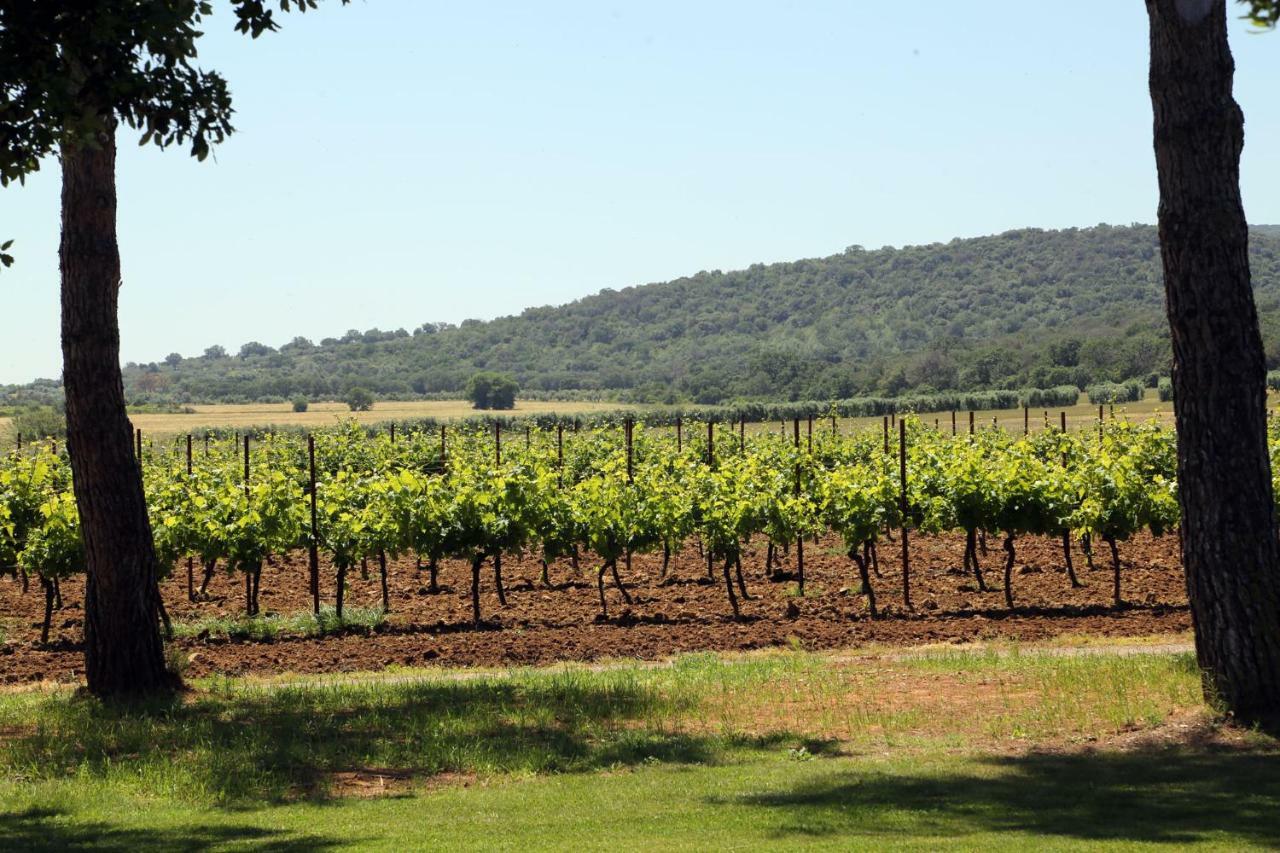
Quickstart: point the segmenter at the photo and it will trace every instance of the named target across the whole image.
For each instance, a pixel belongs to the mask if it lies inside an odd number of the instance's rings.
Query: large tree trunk
[[[133,452],[131,426],[126,412],[120,368],[117,310],[120,264],[116,231],[115,149],[113,133],[103,133],[100,148],[63,146],[62,232],[60,249],[63,355],[69,454],[87,558],[84,632],[87,682],[91,692],[103,696],[144,692],[170,686],[158,624],[157,563],[142,486],[140,465]]]
[[[1182,514],[1182,548],[1199,662],[1206,676],[1206,691],[1241,719],[1258,720],[1280,713],[1280,546],[1276,534],[1266,433],[1264,353],[1252,294],[1247,254],[1248,232],[1239,190],[1238,163],[1243,143],[1243,116],[1232,95],[1233,61],[1227,42],[1225,0],[1146,0],[1150,21],[1150,90],[1154,112],[1154,139],[1160,191],[1159,231],[1174,358],[1173,378],[1179,447],[1178,468]]]

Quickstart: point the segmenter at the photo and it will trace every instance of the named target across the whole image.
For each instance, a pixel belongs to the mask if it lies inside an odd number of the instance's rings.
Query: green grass
[[[630,665],[502,671],[397,671],[381,676],[206,681],[185,697],[124,707],[106,705],[64,689],[0,694],[0,849],[125,849],[532,848],[879,848],[1071,847],[1087,842],[1127,847],[1158,843],[1231,847],[1280,845],[1280,756],[1270,738],[1244,735],[1218,744],[1198,695],[1198,676],[1188,656],[1093,654],[1073,658],[1005,646],[1002,650],[846,658],[791,651],[726,658],[707,654],[679,658],[669,667]],[[1108,742],[1146,729],[1156,733],[1149,745],[1120,749]],[[1208,746],[1175,734],[1183,724],[1212,741]]]
[[[210,617],[193,621],[181,621],[173,623],[173,633],[176,638],[214,637],[240,640],[269,641],[284,637],[314,637],[343,632],[365,632],[376,628],[386,621],[386,612],[380,608],[344,607],[341,620],[334,609],[326,604],[317,615],[309,611],[284,614],[262,614],[252,617],[243,615]]]

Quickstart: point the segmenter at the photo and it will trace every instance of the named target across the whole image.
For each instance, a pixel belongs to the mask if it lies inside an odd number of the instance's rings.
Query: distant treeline
[[[1070,407],[1079,401],[1080,392],[1071,385],[1057,388],[907,396],[896,398],[855,398],[831,401],[803,401],[792,403],[751,403],[735,406],[680,406],[643,409],[619,409],[580,414],[541,413],[524,415],[486,413],[455,420],[432,418],[391,419],[356,427],[370,434],[386,433],[393,424],[399,432],[438,430],[442,425],[465,429],[491,429],[495,423],[511,429],[522,429],[526,426],[543,429],[620,425],[628,420],[649,426],[673,426],[678,422],[736,424],[745,419],[748,423],[790,422],[796,419],[834,417],[847,418],[953,411],[1021,409],[1024,405],[1034,409]],[[291,425],[264,425],[247,429],[220,428],[201,430],[200,434],[216,437],[308,432],[307,426]]]
[[[316,342],[299,337],[276,347],[253,341],[232,350],[214,344],[200,354],[172,354],[157,361],[126,366],[126,390],[131,402],[236,402],[340,399],[353,386],[368,388],[378,399],[460,398],[471,376],[485,370],[516,378],[524,399],[601,399],[627,403],[715,405],[744,400],[824,400],[1073,385],[1079,388],[1170,375],[1170,358],[1156,231],[1151,226],[1101,227],[1055,231],[1028,229],[931,245],[869,250],[854,246],[836,255],[727,272],[711,271],[664,283],[606,291],[561,306],[530,308],[519,315],[456,325],[428,322],[411,329],[354,331]],[[1269,367],[1280,368],[1280,238],[1256,232],[1250,243],[1250,261]]]
[[[860,399],[1071,385],[1081,389],[1136,381],[1153,388],[1171,366],[1156,229],[1148,225],[1051,231],[1028,229],[928,245],[868,250],[855,245],[836,255],[725,272],[707,271],[673,281],[601,292],[562,306],[539,307],[490,321],[425,322],[410,330],[355,330],[316,342],[299,336],[277,347],[252,340],[232,350],[220,345],[124,367],[126,393],[131,404],[235,403],[339,400],[354,387],[366,388],[378,399],[461,399],[471,377],[480,372],[500,372],[518,381],[521,399],[596,400],[663,405],[734,405],[741,401]],[[1280,235],[1263,228],[1250,237],[1250,262],[1268,369],[1280,369]],[[0,387],[0,405],[56,403],[62,396],[58,381],[46,380],[20,387]]]

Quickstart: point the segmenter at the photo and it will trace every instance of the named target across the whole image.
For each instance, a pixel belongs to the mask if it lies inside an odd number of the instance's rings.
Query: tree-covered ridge
[[[475,371],[490,370],[511,374],[529,392],[609,392],[627,399],[713,403],[736,398],[815,399],[955,389],[1041,387],[1141,378],[1167,373],[1169,357],[1157,239],[1153,226],[1103,226],[1055,231],[1028,229],[940,244],[870,250],[855,246],[830,257],[707,272],[669,282],[603,291],[562,306],[539,307],[488,322],[469,320],[457,326],[429,322],[414,330],[352,332],[316,344],[300,337],[277,349],[252,341],[233,354],[214,346],[203,356],[128,367],[124,376],[132,400],[231,400],[337,396],[357,384],[380,396],[461,393]],[[1271,368],[1280,366],[1280,228],[1256,228],[1251,245],[1253,275]]]

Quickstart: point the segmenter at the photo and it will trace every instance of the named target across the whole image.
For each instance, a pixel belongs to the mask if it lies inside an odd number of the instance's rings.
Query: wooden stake
[[[318,556],[317,484],[315,457],[315,444],[313,435],[308,434],[309,487],[310,535],[308,553],[310,584],[313,602],[313,613],[318,614],[320,609],[320,594]]]
[[[189,555],[187,559],[187,577],[188,597],[189,601],[194,601],[195,597],[194,590],[194,566],[193,557]],[[189,482],[193,471],[193,465],[192,454],[193,438],[191,434],[187,434],[186,439],[186,471]]]
[[[905,607],[913,610],[910,593],[910,564],[908,527],[909,529],[907,486],[906,441],[906,421],[899,421],[899,446],[900,480],[901,492],[900,496],[902,519],[901,536],[903,571],[903,595]]]
[[[628,417],[624,422],[627,463],[627,479],[628,483],[633,483],[633,421]]]

